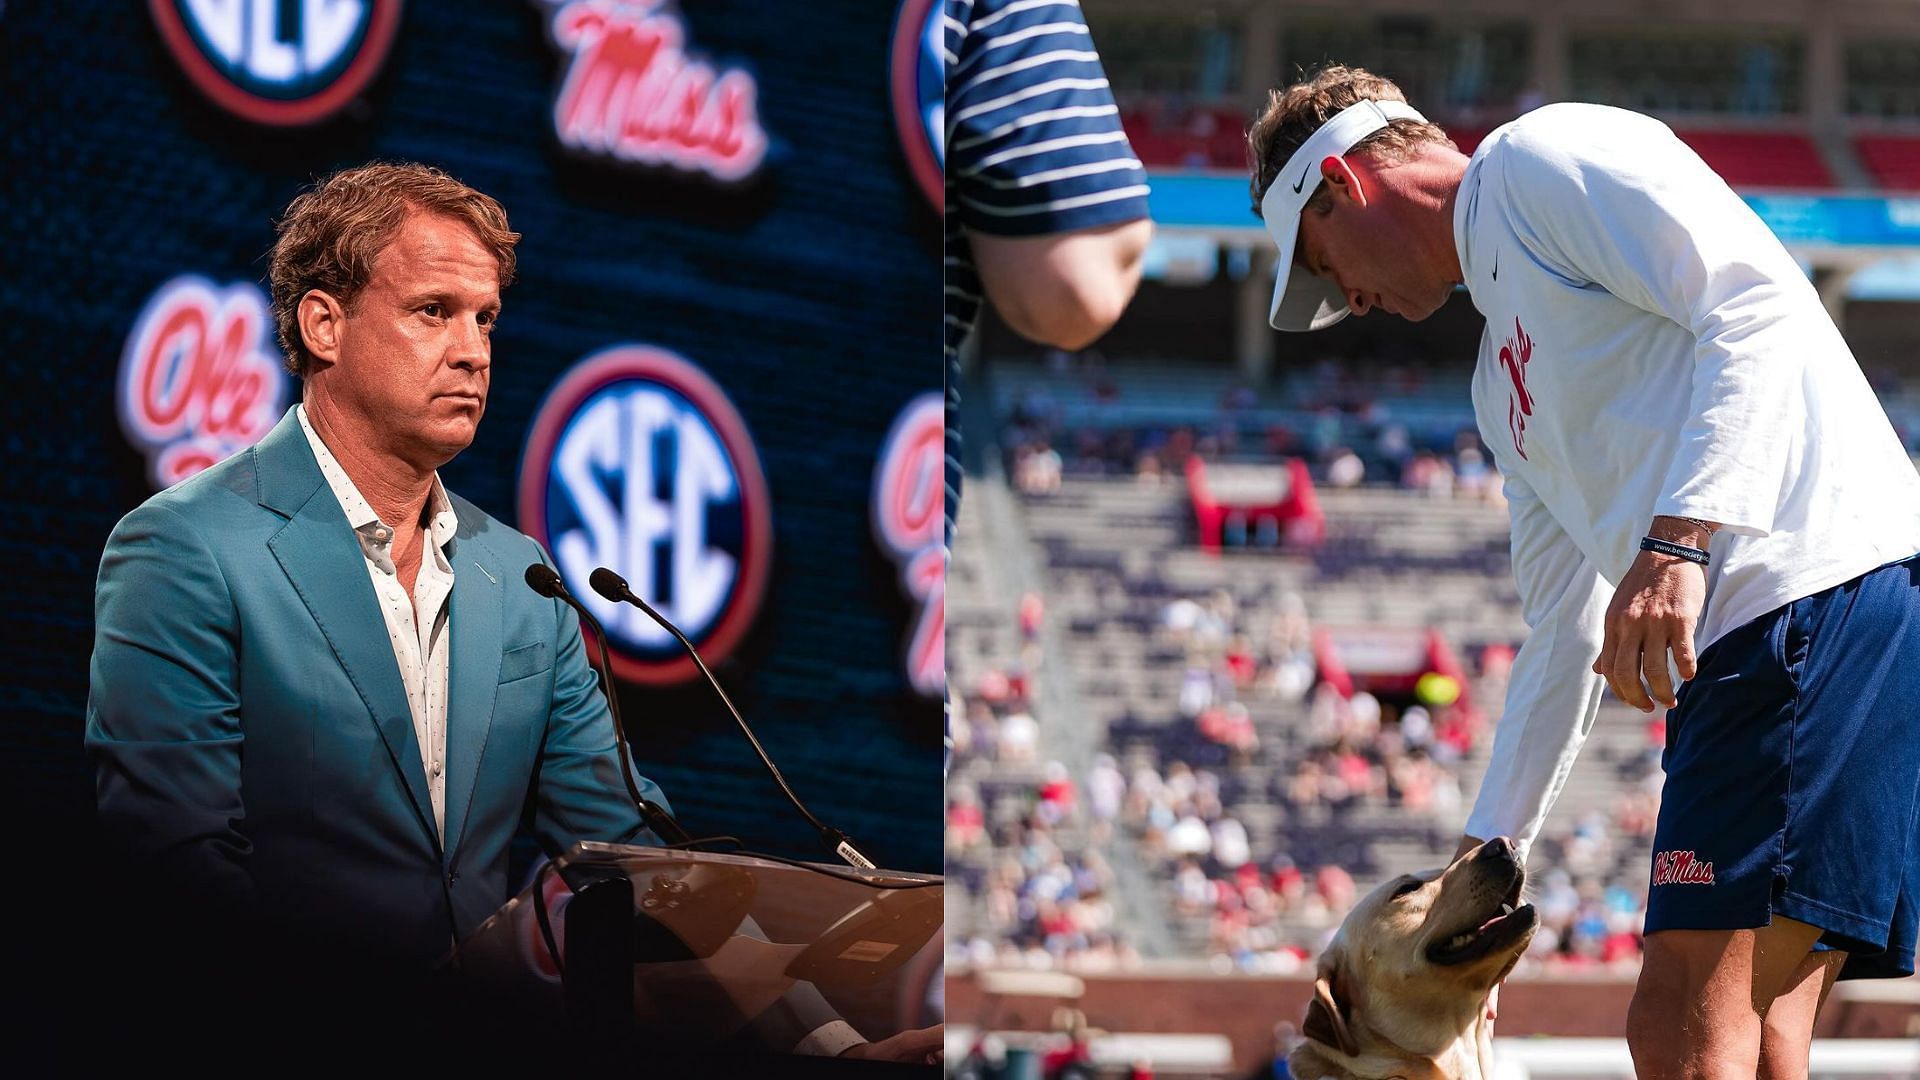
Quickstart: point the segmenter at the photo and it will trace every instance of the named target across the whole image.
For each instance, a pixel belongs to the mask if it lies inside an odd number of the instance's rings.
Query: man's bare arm
[[[999,316],[1016,332],[1030,340],[1068,350],[1085,348],[1107,332],[1123,313],[1138,287],[1144,251],[1153,232],[1150,220],[1141,219],[1064,233],[1031,237],[998,236],[971,230],[971,249],[986,294]]]

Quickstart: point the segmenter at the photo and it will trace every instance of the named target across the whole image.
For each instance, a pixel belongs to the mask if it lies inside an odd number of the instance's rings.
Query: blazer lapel
[[[454,568],[454,585],[450,601],[449,632],[451,645],[447,728],[446,823],[445,853],[450,862],[457,852],[477,783],[478,770],[492,723],[502,655],[503,568],[490,550],[475,539],[455,540],[450,561]],[[471,535],[474,525],[463,516],[459,535]]]
[[[292,410],[255,448],[260,504],[290,519],[268,542],[269,548],[308,609],[365,706],[401,776],[420,824],[438,845],[427,782],[405,690],[361,550],[339,504],[325,482]]]

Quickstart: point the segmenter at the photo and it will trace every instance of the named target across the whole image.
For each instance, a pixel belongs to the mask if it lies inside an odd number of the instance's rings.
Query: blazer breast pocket
[[[503,655],[498,683],[504,684],[547,672],[551,666],[549,647],[546,642],[536,642],[510,649]]]

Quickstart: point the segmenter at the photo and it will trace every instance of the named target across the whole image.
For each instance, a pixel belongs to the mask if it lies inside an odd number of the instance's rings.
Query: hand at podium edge
[[[912,1064],[939,1064],[943,1061],[944,1047],[944,1025],[934,1025],[926,1028],[904,1031],[885,1039],[873,1042],[856,1043],[842,1052],[839,1057],[889,1061]]]

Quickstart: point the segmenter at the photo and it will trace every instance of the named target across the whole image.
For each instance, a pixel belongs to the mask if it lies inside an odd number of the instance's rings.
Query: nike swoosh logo
[[[1299,194],[1303,189],[1305,180],[1311,171],[1311,166],[1307,170],[1303,171],[1302,175],[1299,181],[1294,185],[1292,190],[1295,194]]]

